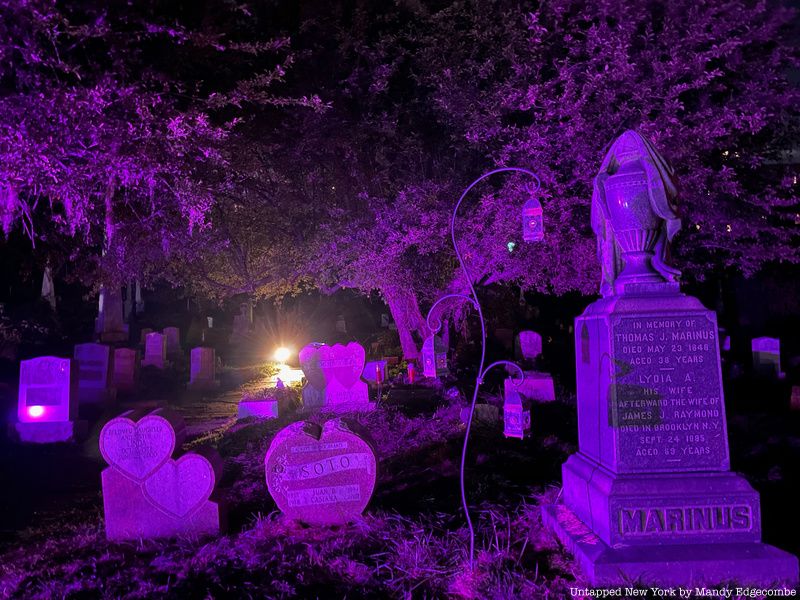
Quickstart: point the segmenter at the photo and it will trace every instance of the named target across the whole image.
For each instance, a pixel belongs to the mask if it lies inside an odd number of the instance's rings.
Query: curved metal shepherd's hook
[[[455,234],[455,223],[459,207],[466,196],[479,182],[495,174],[503,172],[519,172],[533,177],[536,183],[536,191],[541,187],[541,182],[536,174],[524,168],[512,167],[504,167],[487,172],[474,181],[464,190],[455,206],[451,219],[451,240],[458,260],[466,279],[471,295],[453,294],[445,296],[436,301],[429,311],[426,322],[434,334],[441,328],[441,320],[431,321],[434,309],[442,302],[448,299],[456,298],[470,302],[477,311],[481,327],[481,355],[475,387],[470,407],[462,451],[460,469],[460,485],[462,505],[470,533],[470,570],[474,568],[475,533],[466,498],[464,479],[466,455],[475,406],[480,387],[486,375],[493,367],[501,365],[513,366],[519,372],[520,378],[514,381],[514,385],[518,387],[524,379],[524,373],[518,365],[509,361],[496,361],[484,369],[486,350],[486,328],[482,310],[470,275],[458,246]]]

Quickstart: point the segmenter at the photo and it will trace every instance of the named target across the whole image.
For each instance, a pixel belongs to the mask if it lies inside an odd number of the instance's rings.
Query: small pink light
[[[45,412],[45,408],[42,406],[30,406],[27,411],[29,416],[32,418],[39,418],[43,416]]]

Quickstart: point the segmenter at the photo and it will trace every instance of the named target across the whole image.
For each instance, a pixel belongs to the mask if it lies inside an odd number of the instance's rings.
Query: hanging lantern
[[[449,373],[447,365],[447,349],[440,336],[429,336],[424,343],[422,349],[423,375],[427,377],[438,377],[447,375]]]
[[[530,198],[523,206],[522,214],[523,222],[523,240],[527,242],[537,242],[544,240],[543,215],[543,211],[540,202],[535,198]]]
[[[530,401],[527,401],[515,390],[513,385],[506,385],[503,412],[504,433],[505,437],[511,437],[523,439],[529,435],[531,427],[531,420]]]

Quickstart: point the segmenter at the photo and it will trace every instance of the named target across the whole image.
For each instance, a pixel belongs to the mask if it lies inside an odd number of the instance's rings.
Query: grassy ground
[[[456,406],[441,408],[435,414],[407,415],[384,408],[356,419],[372,435],[381,464],[376,493],[362,520],[344,527],[310,528],[288,521],[278,514],[266,488],[263,465],[265,451],[275,432],[290,421],[243,421],[209,436],[225,459],[225,474],[220,485],[229,514],[229,533],[218,538],[110,543],[104,539],[100,493],[84,494],[76,504],[49,511],[50,517],[25,530],[0,556],[0,596],[15,598],[95,597],[170,598],[234,597],[251,598],[464,597],[470,598],[563,597],[574,577],[570,561],[541,525],[537,504],[558,494],[551,482],[557,481],[560,464],[574,448],[553,431],[548,435],[544,427],[575,430],[566,407],[554,404],[539,415],[539,435],[531,441],[504,440],[498,428],[476,428],[467,485],[478,523],[476,570],[466,568],[468,540],[458,494],[458,463],[463,429]]]
[[[343,527],[308,528],[282,518],[267,491],[262,461],[275,432],[299,416],[294,414],[277,421],[234,420],[235,402],[225,393],[212,402],[196,400],[178,407],[187,416],[202,414],[186,447],[211,442],[225,459],[225,472],[219,487],[228,510],[228,533],[217,538],[109,543],[103,533],[99,472],[105,466],[96,455],[96,439],[81,447],[0,448],[4,460],[29,467],[17,469],[18,476],[52,483],[41,492],[50,500],[46,506],[37,503],[26,528],[0,546],[0,598],[445,598],[566,598],[571,586],[584,584],[572,561],[542,526],[538,506],[557,497],[561,463],[574,451],[577,428],[574,406],[558,403],[534,406],[534,436],[524,441],[503,439],[499,424],[473,428],[466,485],[477,524],[477,567],[471,572],[467,567],[468,535],[459,501],[458,468],[464,429],[457,404],[421,414],[409,414],[385,407],[355,419],[373,437],[380,463],[376,492],[362,519]],[[794,510],[800,470],[800,415],[739,413],[728,417],[734,470],[743,470],[761,494],[767,540],[795,553],[800,551],[800,519]],[[319,414],[307,418],[320,422],[332,415]]]

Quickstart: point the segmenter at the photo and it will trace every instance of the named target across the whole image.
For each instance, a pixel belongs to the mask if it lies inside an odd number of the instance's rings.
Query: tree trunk
[[[420,345],[429,334],[428,328],[425,319],[421,313],[416,295],[412,290],[398,286],[385,286],[381,291],[387,303],[398,330],[404,359],[409,361],[419,359]]]

